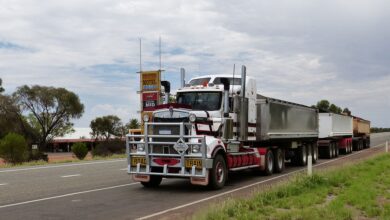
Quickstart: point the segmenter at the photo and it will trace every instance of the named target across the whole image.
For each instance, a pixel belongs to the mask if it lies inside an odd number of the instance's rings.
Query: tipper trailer
[[[132,175],[135,181],[139,181],[146,187],[154,187],[159,185],[163,177],[170,178],[189,178],[192,184],[207,185],[215,189],[223,188],[229,172],[250,169],[267,174],[283,171],[286,159],[303,166],[307,163],[308,155],[312,155],[314,163],[318,157],[317,143],[318,135],[318,118],[317,109],[298,104],[270,98],[257,94],[257,88],[255,79],[246,77],[246,67],[242,66],[241,76],[236,78],[223,76],[219,77],[198,77],[188,85],[180,87],[176,95],[176,103],[172,103],[156,106],[151,117],[147,114],[143,115],[144,131],[142,135],[127,135],[128,173]]]
[[[351,116],[329,112],[321,111],[319,114],[319,133],[318,148],[320,157],[326,158],[330,158],[337,157],[340,152],[347,154],[352,153],[353,129],[353,119]]]
[[[370,146],[370,121],[360,118],[356,116],[352,116],[353,118],[353,150],[361,150],[364,148],[369,148]]]

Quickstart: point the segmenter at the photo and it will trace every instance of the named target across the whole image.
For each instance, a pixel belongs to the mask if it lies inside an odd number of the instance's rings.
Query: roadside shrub
[[[104,157],[109,156],[113,154],[121,154],[125,153],[125,142],[120,140],[109,140],[111,141],[107,141],[101,142],[97,145],[95,147],[92,151],[92,155],[95,156],[102,156]]]
[[[27,143],[24,137],[18,134],[14,133],[8,133],[0,142],[0,156],[4,159],[6,163],[10,163],[14,164],[21,163],[27,160],[28,158],[28,154]]]
[[[72,145],[72,151],[78,159],[83,160],[86,156],[88,152],[88,149],[85,143],[76,143]]]
[[[105,145],[105,142],[100,142],[102,143],[97,144],[94,148],[91,153],[92,153],[92,156],[100,156],[104,157],[108,156],[112,154],[108,149],[107,145]]]
[[[124,141],[118,140],[111,140],[106,143],[106,145],[109,151],[113,154],[121,154],[125,153],[125,146],[126,146]]]

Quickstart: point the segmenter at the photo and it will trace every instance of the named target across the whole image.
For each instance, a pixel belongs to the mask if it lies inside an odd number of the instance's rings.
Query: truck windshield
[[[193,79],[188,83],[192,86],[203,85],[208,84],[211,78],[207,77],[209,78],[203,78]]]
[[[185,93],[178,93],[177,96],[177,103],[182,104],[190,105],[191,106],[193,110],[197,110],[214,111],[219,110],[221,106],[221,92],[187,92]]]

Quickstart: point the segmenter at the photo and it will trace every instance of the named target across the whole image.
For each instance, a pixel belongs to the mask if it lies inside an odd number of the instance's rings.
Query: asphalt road
[[[243,172],[232,174],[224,189],[216,191],[211,191],[202,187],[190,185],[189,181],[184,179],[164,179],[161,186],[156,189],[145,189],[138,183],[134,183],[126,172],[126,160],[111,160],[108,161],[20,168],[14,169],[0,169],[0,219],[124,219],[147,218],[163,218],[167,219],[178,218],[189,215],[195,210],[208,204],[221,201],[232,195],[244,195],[251,192],[254,187],[262,187],[262,184],[271,184],[303,169],[302,167],[290,167],[282,174],[267,177],[254,175],[249,172]],[[367,157],[376,151],[384,149],[377,147],[340,157],[334,160],[321,160],[315,165],[318,167],[345,162],[345,160],[361,159]],[[371,146],[377,146],[390,139],[390,132],[371,135]]]

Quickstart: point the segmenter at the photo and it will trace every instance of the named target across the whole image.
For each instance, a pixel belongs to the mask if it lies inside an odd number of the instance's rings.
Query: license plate
[[[192,168],[193,165],[195,165],[197,169],[201,169],[202,167],[202,160],[200,159],[186,159],[185,162],[185,167],[188,168]]]
[[[159,130],[159,134],[162,135],[171,135],[171,130]]]
[[[146,166],[146,158],[144,157],[131,157],[131,166],[137,166],[137,165],[139,162],[141,166]]]

